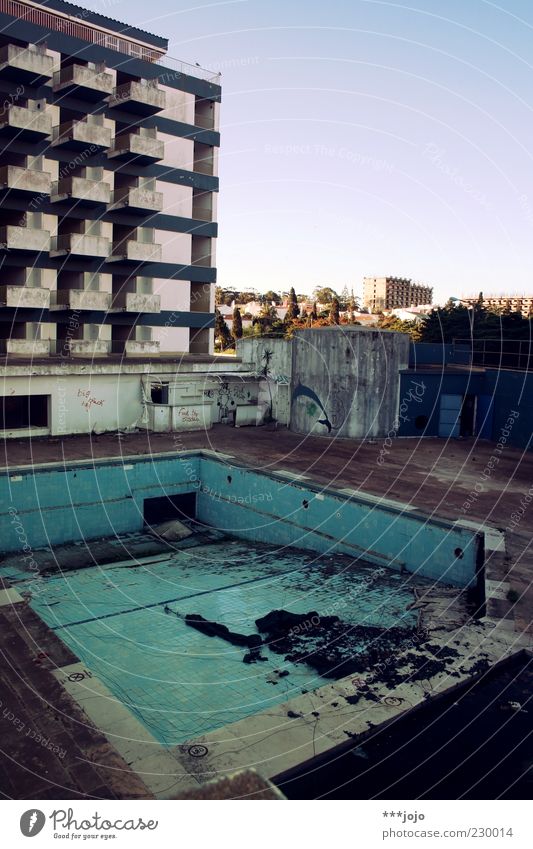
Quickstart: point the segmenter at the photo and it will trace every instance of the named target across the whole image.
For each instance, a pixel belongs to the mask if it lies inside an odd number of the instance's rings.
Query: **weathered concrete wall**
[[[393,427],[398,415],[400,370],[407,367],[409,356],[409,338],[406,334],[355,327],[332,327],[298,331],[293,338],[292,364],[290,430],[301,433],[312,433],[325,436],[359,438],[385,436]]]
[[[237,357],[241,358],[245,366],[257,372],[261,372],[265,367],[266,363],[265,354],[270,353],[268,368],[268,373],[274,380],[289,382],[292,368],[292,345],[291,340],[262,336],[244,337],[237,341],[236,351]]]
[[[12,377],[8,376],[3,377],[2,395],[9,396],[32,395],[42,395],[49,396],[49,430],[52,435],[88,433],[122,429],[136,425],[140,426],[144,410],[142,402],[140,375],[94,374],[86,373],[68,374],[66,370],[53,376],[37,376],[33,375]]]
[[[290,384],[292,364],[292,340],[280,339],[259,336],[243,338],[237,341],[236,354],[242,359],[243,367],[248,368],[259,375],[267,367],[267,376],[261,382],[259,390],[259,403],[267,409],[272,406],[272,417],[282,424],[289,425],[289,406],[287,402],[287,385]]]

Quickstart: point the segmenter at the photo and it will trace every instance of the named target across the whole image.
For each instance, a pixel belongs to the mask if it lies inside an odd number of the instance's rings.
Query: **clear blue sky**
[[[235,0],[226,3],[197,0],[157,0],[150,4],[136,0],[91,0],[87,5],[170,38],[170,56],[222,70],[223,96],[221,131],[218,263],[220,285],[310,291],[317,285],[360,287],[365,274],[396,274],[433,284],[437,298],[467,293],[532,292],[533,200],[533,3],[528,0],[410,0],[321,0]]]

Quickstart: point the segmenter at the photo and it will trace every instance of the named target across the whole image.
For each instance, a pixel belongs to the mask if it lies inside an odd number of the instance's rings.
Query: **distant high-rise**
[[[432,303],[433,291],[432,287],[414,284],[410,278],[386,277],[364,277],[363,304],[370,312],[375,313],[388,309],[426,305]]]

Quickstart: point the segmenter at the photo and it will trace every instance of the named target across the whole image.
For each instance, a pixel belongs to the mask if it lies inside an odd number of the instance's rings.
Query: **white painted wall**
[[[50,431],[52,435],[100,432],[141,425],[142,411],[140,377],[135,374],[68,374],[64,372],[56,375],[4,377],[0,389],[1,395],[50,395],[49,417]]]

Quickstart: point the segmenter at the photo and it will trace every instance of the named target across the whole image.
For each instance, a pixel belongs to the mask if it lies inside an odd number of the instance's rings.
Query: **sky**
[[[232,0],[212,3],[204,0],[90,0],[84,5],[169,38],[169,56],[222,71],[219,225],[217,260],[219,286],[282,290],[293,287],[308,294],[318,285],[352,289],[360,296],[364,275],[402,275],[433,286],[436,301],[468,294],[532,293],[533,211],[533,55],[533,4],[528,0],[414,0],[404,3],[393,0]]]

